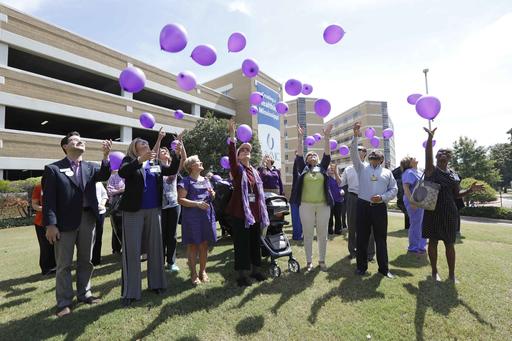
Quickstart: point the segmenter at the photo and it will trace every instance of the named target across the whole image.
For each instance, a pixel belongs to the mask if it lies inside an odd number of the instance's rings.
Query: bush
[[[476,182],[484,185],[484,191],[472,193],[464,198],[466,203],[470,202],[470,201],[482,203],[497,201],[497,192],[486,182],[481,180],[477,180],[473,178],[464,178],[460,185],[461,189],[468,189],[472,183]]]
[[[484,207],[464,207],[460,212],[462,216],[466,216],[481,217],[497,219],[503,219],[512,220],[512,209],[500,207],[486,206]]]
[[[0,222],[0,229],[10,228],[15,227],[28,226],[33,224],[33,217],[23,217],[19,218],[15,218],[1,219]]]

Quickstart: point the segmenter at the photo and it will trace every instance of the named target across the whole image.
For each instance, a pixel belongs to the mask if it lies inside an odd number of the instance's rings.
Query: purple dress
[[[187,199],[195,201],[204,201],[209,203],[210,207],[207,211],[196,207],[188,207],[182,206],[182,240],[183,244],[199,244],[205,241],[212,242],[216,242],[216,224],[215,213],[211,203],[211,198],[207,188],[213,188],[207,178],[204,178],[204,180],[200,181],[195,180],[189,176],[187,176],[178,183],[178,188],[184,188],[187,192]]]

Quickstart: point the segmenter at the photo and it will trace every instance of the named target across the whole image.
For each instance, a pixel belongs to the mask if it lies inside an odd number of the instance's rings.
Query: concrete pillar
[[[132,140],[132,127],[122,126],[120,128],[120,141],[123,142],[131,142]]]
[[[0,42],[0,65],[7,65],[8,63],[8,52],[9,48],[7,44]]]
[[[192,113],[190,113],[194,116],[200,117],[201,109],[201,108],[199,104],[192,104]]]
[[[4,180],[4,170],[0,169],[0,180]]]
[[[6,128],[5,127],[5,117],[6,109],[4,105],[0,105],[0,129]]]

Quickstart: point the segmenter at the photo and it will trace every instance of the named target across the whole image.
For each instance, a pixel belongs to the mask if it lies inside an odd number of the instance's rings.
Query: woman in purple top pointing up
[[[284,193],[283,188],[281,177],[280,170],[274,166],[274,160],[272,156],[268,154],[265,154],[262,161],[262,166],[258,168],[259,175],[263,183],[263,187],[265,192],[272,192],[281,195]]]

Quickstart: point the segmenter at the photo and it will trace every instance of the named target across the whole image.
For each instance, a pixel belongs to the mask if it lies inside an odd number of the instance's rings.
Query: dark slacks
[[[387,206],[383,203],[374,205],[362,199],[358,199],[357,206],[357,268],[361,271],[366,271],[368,267],[368,246],[371,232],[373,231],[376,247],[377,260],[380,273],[387,274],[388,270],[387,237]]]
[[[343,203],[339,202],[335,202],[335,205],[331,207],[330,214],[330,216],[328,226],[328,230],[329,234],[332,234],[335,230],[335,232],[339,232],[338,233],[342,231],[342,209]],[[343,221],[343,225],[345,225],[345,221]],[[334,231],[333,230],[333,224],[334,226]]]
[[[96,221],[96,229],[94,245],[93,249],[91,262],[95,265],[99,265],[101,262],[101,257],[102,239],[105,214],[100,214]]]
[[[35,229],[38,240],[40,252],[39,259],[39,265],[41,269],[41,272],[43,275],[48,273],[56,267],[54,248],[48,241],[45,235],[46,231],[45,227],[35,225]]]
[[[175,263],[176,257],[176,244],[177,246],[176,234],[178,222],[179,215],[180,215],[181,208],[179,205],[174,207],[162,209],[161,223],[162,225],[162,238],[163,244],[164,260],[166,260],[167,264],[172,265]]]
[[[237,218],[233,218],[232,223],[232,234],[234,247],[235,261],[235,271],[250,270],[252,265],[257,267],[261,266],[260,226],[260,224],[256,223],[245,229],[245,221]]]
[[[110,218],[111,219],[112,231],[111,245],[113,253],[117,253],[121,252],[122,246],[122,215],[121,215],[117,212],[112,212]]]

